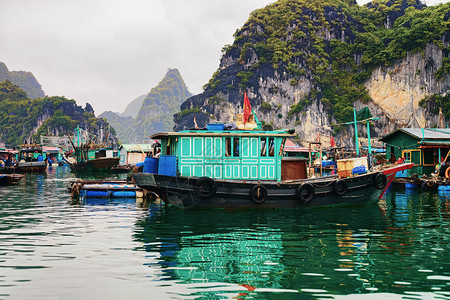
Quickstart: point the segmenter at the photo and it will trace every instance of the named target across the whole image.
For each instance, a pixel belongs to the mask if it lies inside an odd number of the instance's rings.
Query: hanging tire
[[[303,183],[305,184],[301,184],[297,189],[296,195],[299,201],[300,201],[304,204],[305,204],[311,201],[313,198],[315,194],[315,189],[313,185],[309,183]]]
[[[348,185],[346,181],[342,180],[337,180],[334,184],[334,191],[337,195],[342,196],[346,194],[348,190]]]
[[[378,189],[384,189],[386,187],[387,183],[387,179],[386,175],[380,172],[376,174],[374,178],[374,186]]]
[[[267,198],[267,190],[264,186],[259,184],[252,187],[250,195],[253,201],[256,203],[260,204],[264,202]]]
[[[198,196],[204,199],[210,198],[211,197],[215,194],[217,190],[217,186],[215,181],[211,178],[207,177],[202,177],[197,180],[195,185]]]

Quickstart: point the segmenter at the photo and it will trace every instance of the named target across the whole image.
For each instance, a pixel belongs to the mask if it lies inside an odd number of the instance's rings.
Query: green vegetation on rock
[[[30,99],[22,89],[8,81],[0,82],[0,142],[10,147],[14,147],[28,141],[39,141],[40,135],[45,135],[64,136],[68,134],[73,134],[74,128],[78,125],[84,129],[94,134],[98,134],[99,128],[105,128],[109,125],[103,120],[95,117],[93,110],[84,109],[76,105],[75,100],[70,100],[63,97],[47,97],[34,99]],[[111,134],[114,135],[114,129]]]
[[[156,87],[152,88],[150,92],[141,101],[141,106],[137,113],[136,119],[130,116],[124,116],[111,112],[105,112],[98,116],[104,118],[115,128],[118,133],[119,140],[123,143],[131,143],[142,142],[149,139],[149,135],[162,131],[172,131],[174,124],[172,115],[180,111],[180,104],[189,97],[191,96],[178,70],[176,69],[170,69]]]
[[[260,80],[269,78],[287,82],[294,88],[302,82],[311,82],[311,91],[299,102],[291,107],[288,117],[293,117],[303,111],[314,100],[320,100],[330,116],[340,123],[352,120],[354,102],[359,100],[365,103],[372,101],[363,83],[372,75],[373,68],[393,65],[411,53],[423,51],[429,43],[437,45],[448,55],[448,49],[450,22],[450,3],[428,7],[418,0],[375,0],[363,6],[359,6],[354,0],[281,0],[253,12],[244,26],[236,31],[234,44],[223,47],[222,62],[226,62],[213,76],[205,88],[205,92],[183,104],[182,108],[200,107],[211,115],[214,110],[204,105],[206,100],[219,93],[233,95],[242,94],[244,90],[250,89],[255,92],[260,106],[262,102]],[[436,74],[437,78],[444,79],[449,73],[449,59],[446,57]],[[272,94],[279,93],[282,98],[286,92],[282,89],[263,86]],[[186,124],[183,118],[177,116],[178,124]]]

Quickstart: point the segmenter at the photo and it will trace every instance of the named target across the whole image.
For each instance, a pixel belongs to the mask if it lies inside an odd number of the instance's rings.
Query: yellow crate
[[[356,158],[344,159],[337,160],[337,164],[338,174],[340,178],[350,177],[352,175],[351,173],[352,169],[358,166],[364,165],[366,167],[366,171],[368,168],[367,157],[360,157]]]

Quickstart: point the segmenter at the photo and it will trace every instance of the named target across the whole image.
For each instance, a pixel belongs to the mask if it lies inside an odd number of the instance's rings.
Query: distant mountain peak
[[[28,97],[31,99],[42,98],[46,96],[41,86],[35,77],[32,72],[26,71],[10,71],[4,62],[0,62],[0,82],[7,80],[14,84],[18,86],[27,93]]]
[[[143,95],[132,101],[127,107],[123,113],[104,112],[99,117],[106,118],[111,125],[115,128],[118,134],[120,141],[126,143],[132,143],[141,142],[148,139],[150,134],[160,131],[171,131],[174,125],[172,117],[173,114],[180,111],[180,104],[192,95],[188,90],[178,69],[174,68],[168,68],[167,72],[157,85],[150,90],[146,95]]]

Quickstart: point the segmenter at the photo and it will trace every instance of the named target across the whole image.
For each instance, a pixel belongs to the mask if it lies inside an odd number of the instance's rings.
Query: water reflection
[[[151,204],[147,211],[144,203],[131,199],[93,200],[79,205],[70,205],[70,195],[67,189],[76,175],[55,167],[43,176],[29,175],[16,186],[0,188],[0,297],[37,299],[55,298],[126,298],[130,296],[181,299],[200,297],[211,298],[337,298],[351,294],[358,299],[364,295],[381,297],[385,295],[409,298],[443,298],[450,296],[449,232],[450,228],[448,195],[430,192],[391,190],[379,204],[352,207],[270,210],[194,210],[166,209],[162,204]]]
[[[184,210],[172,209],[166,210],[160,206],[151,206],[148,217],[136,223],[134,238],[143,243],[144,250],[153,254],[148,266],[158,265],[161,269],[161,280],[193,285],[194,294],[205,295],[230,292],[230,283],[234,292],[247,294],[283,291],[306,293],[310,295],[328,295],[393,291],[399,293],[434,288],[449,290],[449,286],[444,282],[430,282],[427,278],[431,273],[446,276],[450,275],[445,255],[449,251],[448,238],[437,231],[423,231],[431,226],[448,226],[448,216],[434,218],[435,212],[442,210],[442,204],[434,195],[416,193],[393,192],[378,205],[371,205],[349,208],[265,211]],[[205,291],[204,283],[217,285],[213,291]],[[446,262],[436,266],[436,260]],[[160,258],[155,261],[155,255]]]

